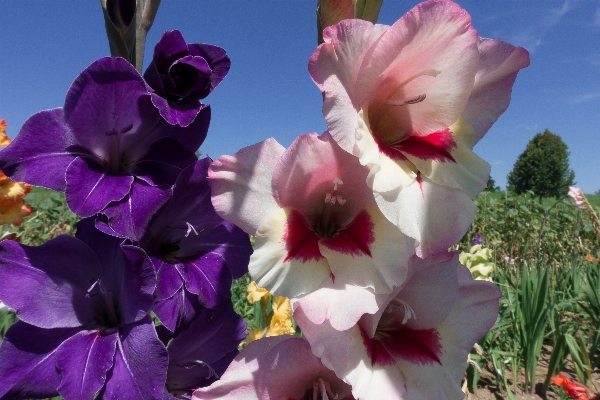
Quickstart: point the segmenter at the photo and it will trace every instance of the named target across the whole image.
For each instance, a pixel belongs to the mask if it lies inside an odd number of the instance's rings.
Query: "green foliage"
[[[526,149],[518,158],[512,170],[508,176],[508,188],[519,194],[531,191],[541,198],[550,196],[559,197],[567,194],[569,186],[574,185],[574,173],[569,167],[569,154],[567,146],[560,137],[546,129],[543,133],[538,133],[527,145]]]
[[[3,225],[0,229],[3,235],[9,232],[16,233],[21,243],[28,245],[37,246],[61,234],[67,234],[74,235],[75,232],[74,225],[80,219],[69,210],[64,198],[64,194],[40,187],[34,187],[32,191],[25,198],[26,204],[30,206],[32,210],[32,214],[24,219],[23,223],[17,227]]]

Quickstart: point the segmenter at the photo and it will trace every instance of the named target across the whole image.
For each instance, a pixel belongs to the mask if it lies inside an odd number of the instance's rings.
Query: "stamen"
[[[336,191],[337,189],[338,184],[341,185],[343,184],[343,181],[342,180],[338,178],[335,178],[333,179],[334,189],[332,190]]]
[[[331,389],[330,384],[322,379],[323,378],[318,378],[318,380],[313,382],[313,400],[331,400],[329,399],[336,400],[338,397],[338,395],[333,393]],[[321,395],[319,398],[319,391]]]
[[[409,105],[420,103],[426,99],[426,94],[423,94],[408,100],[403,101],[397,100],[388,100],[383,102],[383,104],[385,104],[393,106],[403,106],[408,104]]]
[[[198,236],[198,232],[196,230],[193,225],[192,225],[188,222],[186,222],[187,227],[187,231],[185,235],[187,238],[192,230],[196,236]]]
[[[416,313],[407,303],[400,299],[394,299],[392,303],[390,303],[386,309],[386,313],[391,313],[397,310],[398,306],[402,306],[404,313],[403,321],[400,323],[405,324],[410,318],[417,319]]]
[[[337,197],[336,195],[337,202],[341,205],[345,204],[346,200],[342,197],[338,195]]]
[[[219,379],[219,375],[216,372],[210,365],[210,364],[204,362],[200,360],[196,360],[192,361],[188,364],[177,364],[177,365],[185,368],[186,369],[190,369],[198,366],[202,367],[203,366],[207,368],[209,372],[207,377],[204,379],[209,379],[213,377]]]
[[[331,193],[327,192],[326,195],[325,199],[325,203],[330,203],[331,201],[332,196]]]
[[[441,73],[441,71],[438,71],[434,69],[428,69],[420,72],[410,77],[398,85],[395,90],[394,90],[387,96],[386,100],[389,100],[393,98],[401,88],[413,80],[421,76],[431,76],[435,78],[437,75]]]

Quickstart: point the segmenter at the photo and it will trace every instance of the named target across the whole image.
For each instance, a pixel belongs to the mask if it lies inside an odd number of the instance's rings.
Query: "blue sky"
[[[326,128],[321,112],[321,95],[307,72],[308,59],[316,47],[315,1],[278,0],[163,0],[147,43],[146,66],[162,31],[179,28],[188,42],[212,43],[226,49],[232,61],[232,67],[227,79],[205,100],[212,105],[212,119],[208,137],[201,150],[215,159],[222,154],[232,154],[244,147],[272,136],[287,147],[297,135],[308,132],[323,132]],[[510,107],[474,150],[492,165],[492,176],[501,187],[506,184],[506,176],[531,137],[547,128],[560,135],[569,147],[571,168],[575,171],[577,184],[588,194],[600,189],[600,11],[600,2],[593,0],[497,0],[493,1],[472,0],[457,2],[472,15],[474,26],[481,36],[499,39],[524,47],[531,52],[531,66],[519,73]],[[25,120],[36,111],[62,106],[67,89],[78,74],[96,59],[109,53],[99,1],[55,0],[51,1],[3,0],[0,4],[0,117],[7,120],[9,136],[14,137]],[[380,15],[379,23],[391,24],[417,3],[407,1],[385,0]]]

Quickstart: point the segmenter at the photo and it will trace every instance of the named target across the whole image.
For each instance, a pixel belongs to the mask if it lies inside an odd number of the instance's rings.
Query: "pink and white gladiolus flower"
[[[460,239],[469,227],[476,211],[471,199],[485,188],[490,170],[490,165],[472,152],[473,147],[507,108],[517,72],[529,64],[529,52],[500,41],[479,38],[467,12],[449,0],[431,0],[418,5],[391,26],[377,25],[361,20],[345,20],[324,30],[324,41],[311,56],[308,69],[314,81],[324,94],[323,112],[331,135],[343,149],[359,158],[361,163],[369,168],[368,183],[382,212],[406,234],[417,240],[417,254],[422,257],[445,250]]]
[[[499,290],[493,283],[473,280],[468,269],[459,263],[457,252],[434,255],[423,260],[415,256],[411,258],[408,279],[389,296],[382,296],[381,309],[373,315],[364,314],[356,325],[345,331],[334,330],[327,322],[319,325],[311,323],[304,314],[302,307],[297,308],[294,317],[311,346],[315,355],[339,377],[352,386],[352,394],[358,400],[375,400],[392,398],[406,400],[425,400],[464,399],[460,383],[467,365],[467,356],[476,341],[488,331],[496,320],[498,309],[498,299],[502,296]]]
[[[331,371],[326,368],[311,352],[309,344],[303,339],[291,336],[279,336],[260,339],[251,343],[238,354],[220,379],[208,387],[199,389],[194,392],[192,400],[333,400],[354,400],[350,386],[342,381]]]
[[[573,199],[575,203],[575,207],[581,209],[585,209],[586,207],[583,194],[581,190],[581,189],[578,188],[573,186],[569,186],[569,190],[568,195]]]
[[[214,161],[209,171],[213,204],[217,213],[255,237],[255,250],[250,259],[249,272],[258,285],[272,293],[291,298],[292,303],[301,297],[307,298],[320,288],[328,288],[336,293],[336,298],[318,295],[305,310],[316,322],[333,315],[338,316],[334,325],[342,328],[354,325],[362,314],[377,312],[375,294],[390,294],[394,287],[403,283],[406,276],[408,259],[414,254],[413,240],[404,235],[378,209],[371,189],[365,183],[368,171],[355,157],[341,149],[326,131],[322,136],[307,134],[299,136],[287,150],[272,138],[241,150],[233,156],[223,156]]]

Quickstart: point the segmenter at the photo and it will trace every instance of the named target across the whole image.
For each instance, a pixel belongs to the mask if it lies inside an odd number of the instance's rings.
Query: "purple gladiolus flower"
[[[185,127],[191,124],[199,113],[207,105],[200,103],[224,78],[230,69],[230,61],[224,49],[213,45],[205,44],[187,44],[179,30],[165,32],[155,47],[153,60],[144,73],[147,84],[153,89],[152,102],[159,110],[161,115],[167,122]]]
[[[169,400],[177,398],[190,398],[193,391],[198,388],[208,386],[220,378],[234,358],[238,353],[237,346],[246,336],[246,325],[244,319],[235,312],[231,302],[223,302],[217,309],[204,309],[190,324],[186,329],[172,333],[160,328],[162,342],[168,344],[169,362],[165,395],[163,400]]]
[[[16,180],[64,192],[70,209],[81,217],[90,216],[108,208],[118,208],[112,213],[123,214],[131,213],[131,198],[149,199],[135,205],[142,215],[168,200],[169,188],[183,169],[197,160],[195,153],[206,136],[210,119],[210,109],[206,107],[188,128],[170,125],[162,119],[153,105],[144,80],[131,64],[121,58],[105,57],[94,62],[79,75],[67,93],[64,108],[42,111],[28,118],[16,139],[0,155],[0,169]]]
[[[0,242],[0,299],[15,310],[20,320],[10,328],[0,347],[0,397],[6,398],[51,397],[59,394],[66,399],[118,398],[127,400],[148,399],[161,399],[166,379],[168,360],[167,351],[157,336],[152,320],[148,314],[153,303],[153,295],[156,279],[153,266],[144,251],[134,246],[119,245],[120,239],[103,234],[93,227],[90,219],[79,222],[77,237],[60,236],[38,247],[31,247],[8,241]]]
[[[249,236],[236,226],[224,220],[216,214],[211,202],[211,192],[207,177],[207,171],[212,161],[208,158],[204,158],[186,168],[179,176],[173,188],[173,196],[167,204],[157,212],[152,222],[146,227],[144,218],[132,219],[124,229],[120,218],[99,219],[96,224],[99,229],[107,233],[117,235],[125,231],[126,238],[139,243],[150,256],[155,266],[158,277],[153,311],[165,326],[172,331],[188,324],[205,307],[213,308],[222,300],[230,298],[230,290],[232,279],[236,279],[248,272],[249,258],[252,252]]]

